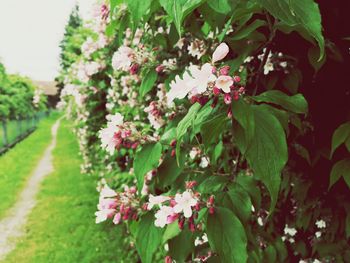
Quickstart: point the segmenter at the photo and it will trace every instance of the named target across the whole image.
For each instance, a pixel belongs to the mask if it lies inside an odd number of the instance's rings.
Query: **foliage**
[[[306,262],[349,260],[349,225],[346,221],[350,212],[347,185],[342,183],[342,191],[327,190],[330,177],[335,188],[342,176],[349,185],[348,160],[335,154],[331,159],[330,138],[327,149],[317,152],[304,141],[313,134],[314,116],[308,101],[317,98],[316,93],[308,91],[313,75],[304,68],[303,59],[309,60],[306,67],[314,67],[314,72],[320,71],[337,50],[334,44],[329,50],[323,35],[319,5],[312,0],[302,1],[238,1],[228,0],[206,1],[124,1],[112,0],[96,7],[94,20],[83,26],[92,29],[91,36],[85,36],[82,53],[67,71],[62,97],[70,115],[74,118],[84,161],[83,172],[100,172],[102,178],[99,186],[100,196],[96,218],[97,223],[110,219],[116,224],[124,222],[143,262],[157,261],[161,257],[179,262],[283,262],[287,260]],[[336,131],[331,152],[342,151],[342,144],[349,149],[348,125],[344,124]],[[323,161],[336,166],[326,169],[327,187],[315,192],[314,187],[318,187],[317,174],[307,174]],[[289,53],[280,39],[288,43],[295,41],[307,48]],[[337,205],[330,204],[326,197],[336,201]]]
[[[7,75],[5,68],[0,62],[0,120],[9,119],[16,119],[29,116],[32,116],[34,112],[38,111],[42,111],[46,110],[46,98],[40,90],[34,85],[30,79],[17,75]]]

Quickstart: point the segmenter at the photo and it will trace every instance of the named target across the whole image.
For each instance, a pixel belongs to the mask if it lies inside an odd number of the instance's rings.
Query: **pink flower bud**
[[[180,221],[179,219],[178,225],[181,230],[183,230],[185,221],[183,217]]]
[[[139,69],[139,65],[137,64],[133,64],[130,68],[129,73],[130,71],[130,74],[134,75],[135,73],[136,75]]]
[[[225,75],[225,76],[229,75],[230,67],[231,66],[225,66],[220,69],[220,73],[221,75]]]
[[[212,57],[212,63],[214,63],[220,60],[224,59],[229,52],[229,48],[226,43],[221,43],[216,49],[213,54]]]
[[[209,211],[210,214],[214,214],[215,212],[215,211],[214,207],[210,207],[209,210]]]
[[[228,104],[226,105],[231,104],[232,100],[231,95],[228,93],[227,92],[224,96],[224,100],[225,104]]]
[[[231,119],[232,117],[232,111],[231,107],[229,107],[227,113],[227,117]]]
[[[216,74],[217,70],[216,67],[212,67],[212,73],[215,74]]]
[[[233,80],[234,78],[234,82],[236,82],[236,83],[241,81],[241,78],[238,76],[234,76]]]
[[[138,146],[138,142],[136,142],[132,144],[131,147],[132,149],[136,149]]]
[[[155,70],[156,70],[157,73],[162,73],[164,69],[164,66],[162,65],[158,65]]]
[[[176,154],[176,150],[174,148],[171,152],[171,157],[174,157]]]
[[[170,145],[171,147],[175,147],[176,145],[176,140],[173,140]]]
[[[172,258],[170,256],[166,256],[164,260],[165,263],[172,263]]]
[[[196,181],[195,181],[190,181],[186,182],[186,189],[191,189],[198,184],[197,183]]]
[[[219,88],[215,87],[214,86],[213,91],[214,95],[216,96],[220,94],[221,92]]]

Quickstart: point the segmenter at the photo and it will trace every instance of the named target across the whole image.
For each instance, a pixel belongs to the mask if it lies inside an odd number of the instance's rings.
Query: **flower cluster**
[[[109,115],[108,118],[109,120],[107,124],[107,127],[100,130],[99,137],[101,140],[101,146],[107,150],[111,155],[114,153],[115,149],[119,149],[122,146],[127,148],[131,148],[135,149],[138,145],[140,143],[136,140],[134,135],[137,131],[133,124],[129,123],[124,123],[124,118],[121,114],[117,113],[114,115]]]
[[[182,99],[188,96],[192,102],[198,102],[202,104],[208,101],[208,100],[211,95],[218,96],[219,94],[223,94],[225,104],[231,104],[232,98],[237,101],[241,95],[244,94],[245,90],[240,84],[240,77],[236,76],[229,76],[230,67],[226,65],[218,69],[212,65],[225,58],[229,51],[229,47],[225,43],[221,43],[214,52],[212,58],[212,64],[206,63],[200,67],[193,65],[189,66],[181,78],[178,74],[170,84],[170,90],[167,95],[168,102],[169,106],[175,99]]]
[[[148,204],[147,209],[150,210],[155,206],[159,207],[159,210],[155,214],[155,226],[163,228],[165,226],[172,223],[177,220],[180,228],[182,230],[187,219],[189,229],[192,231],[196,231],[195,219],[197,216],[200,209],[199,193],[193,191],[188,189],[182,193],[177,193],[174,197],[166,196],[156,196],[150,195]],[[166,201],[167,205],[164,204]]]
[[[139,201],[136,195],[136,187],[124,187],[124,192],[118,193],[113,190],[106,185],[105,185],[100,193],[100,197],[98,207],[97,205],[98,211],[95,213],[96,217],[96,223],[100,223],[110,218],[113,218],[113,223],[118,225],[121,221],[132,220],[136,220],[141,210],[139,206]]]

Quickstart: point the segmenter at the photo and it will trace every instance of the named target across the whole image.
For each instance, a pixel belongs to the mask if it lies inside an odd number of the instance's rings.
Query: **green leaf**
[[[160,245],[162,240],[163,233],[163,229],[159,228],[154,225],[154,216],[152,213],[148,213],[142,217],[139,224],[138,229],[136,240],[136,247],[139,255],[143,263],[150,263],[154,262],[152,259],[154,254]]]
[[[261,6],[269,11],[272,15],[288,25],[293,27],[300,26],[304,28],[317,42],[320,49],[320,54],[319,61],[323,58],[324,54],[325,44],[324,39],[322,33],[321,16],[319,8],[317,4],[312,0],[258,0]]]
[[[156,71],[152,68],[147,70],[145,75],[142,81],[140,88],[140,96],[143,97],[152,89],[154,85],[157,80],[158,75]]]
[[[276,104],[287,110],[291,112],[298,113],[307,113],[308,109],[308,105],[306,100],[305,99],[302,94],[297,94],[292,96],[288,96],[288,95],[280,91],[276,90],[270,90],[272,91],[267,91],[257,96],[252,97],[255,101]]]
[[[162,146],[159,142],[155,144],[148,144],[143,146],[141,150],[136,153],[134,163],[134,170],[137,181],[138,188],[139,192],[140,192],[143,186],[144,180],[144,176],[150,171],[158,166],[162,153]]]
[[[324,64],[326,60],[326,55],[320,60],[319,61],[320,54],[320,50],[315,47],[311,47],[308,51],[308,58],[309,62],[313,67],[315,71],[316,72],[320,71],[319,70]]]
[[[252,106],[245,102],[245,101],[241,99],[232,103],[232,112],[233,116],[238,122],[243,129],[244,131],[245,140],[245,144],[248,148],[254,136],[255,130],[255,121],[254,114]],[[246,148],[240,150],[244,154],[246,150]]]
[[[329,188],[331,188],[342,176],[350,189],[350,159],[344,159],[339,161],[334,165],[333,165],[330,176],[330,183]]]
[[[207,2],[210,7],[214,10],[219,13],[225,14],[229,14],[227,13],[231,12],[231,8],[230,4],[228,0],[216,0],[214,1],[209,1]]]
[[[212,159],[212,160],[215,164],[221,155],[223,150],[223,146],[224,146],[222,141],[220,139],[220,142],[215,146]]]
[[[169,253],[172,258],[176,260],[176,262],[186,262],[186,259],[194,249],[194,238],[192,233],[186,228],[186,229],[182,230],[180,234],[175,237],[168,242],[169,246]]]
[[[217,141],[218,137],[221,135],[229,119],[228,119],[226,114],[224,113],[220,114],[205,122],[203,124],[201,128],[201,133],[203,138],[203,142],[207,148],[210,144]]]
[[[222,190],[224,186],[228,183],[228,179],[226,177],[220,176],[216,176],[212,175],[203,181],[198,187],[198,191],[201,193],[212,193],[217,192]]]
[[[171,185],[183,171],[186,158],[184,153],[180,151],[180,155],[178,159],[179,160],[179,164],[178,165],[177,160],[174,156],[173,158],[170,153],[167,155],[162,163],[159,167],[157,171],[157,177],[159,180],[160,185],[163,187]]]
[[[337,148],[343,143],[347,140],[348,137],[350,137],[350,122],[346,122],[338,127],[333,134],[332,139],[332,143],[331,156],[331,158]]]
[[[288,155],[286,137],[283,128],[277,118],[273,115],[270,112],[267,108],[259,106],[253,106],[255,122],[255,132],[254,137],[250,146],[246,152],[246,157],[250,166],[254,171],[254,176],[262,181],[267,188],[271,196],[270,212],[272,212],[275,206],[278,196],[281,179],[281,173],[288,159]]]
[[[173,127],[171,128],[164,133],[161,137],[160,142],[166,144],[170,144],[176,137],[176,129],[177,128]]]
[[[258,20],[255,20],[250,24],[243,27],[242,29],[235,33],[231,39],[234,40],[240,40],[245,38],[251,34],[254,31],[258,28],[263,26],[266,25],[266,22],[262,20],[256,19]]]
[[[134,25],[135,29],[138,25],[142,17],[144,17],[148,12],[151,6],[152,0],[126,0],[130,13],[131,16],[134,23]]]
[[[247,252],[247,239],[244,228],[239,219],[235,216],[233,212],[226,208],[216,207],[214,214],[209,214],[207,218],[207,233],[210,246],[214,251],[218,253],[221,260],[221,262],[246,262],[248,257]]]
[[[160,3],[167,13],[172,19],[173,20],[179,35],[180,37],[181,35],[181,27],[184,20],[192,11],[202,4],[206,0],[160,0]]]
[[[248,176],[242,173],[237,176],[236,181],[250,196],[253,204],[256,211],[260,209],[261,203],[261,193],[257,180],[255,180],[252,176]]]
[[[177,220],[172,223],[167,225],[166,229],[163,236],[162,241],[163,244],[167,242],[169,240],[175,237],[181,233],[181,229],[180,229],[178,224],[178,220]]]
[[[192,105],[189,110],[185,117],[180,121],[177,127],[177,140],[179,140],[186,134],[187,130],[193,123],[201,106],[199,103],[196,103]]]
[[[240,185],[236,184],[231,186],[229,192],[228,190],[228,195],[230,196],[232,203],[232,209],[233,211],[238,217],[242,223],[247,223],[250,218],[251,214],[252,205],[250,197],[246,191],[240,186]]]

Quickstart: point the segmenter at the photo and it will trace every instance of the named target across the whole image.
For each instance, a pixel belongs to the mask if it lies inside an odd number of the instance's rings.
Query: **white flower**
[[[172,207],[166,206],[162,206],[161,205],[160,210],[157,211],[155,215],[156,219],[154,223],[155,223],[155,226],[163,228],[168,222],[168,217],[173,215],[174,214],[174,210]]]
[[[314,258],[313,263],[323,263],[317,259],[315,259]]]
[[[269,72],[274,70],[274,66],[272,62],[268,61],[267,61],[264,66],[264,75],[267,75]]]
[[[315,224],[319,229],[326,228],[326,222],[325,221],[321,219],[321,220],[316,221]]]
[[[251,62],[254,58],[253,56],[249,56],[242,62],[247,63]]]
[[[215,86],[220,89],[226,93],[230,93],[230,88],[233,84],[233,80],[232,77],[228,76],[221,75],[223,76],[219,76],[215,83]]]
[[[204,43],[204,42],[199,40],[196,40],[192,41],[190,45],[189,45],[187,49],[189,54],[193,57],[197,57],[197,59],[199,59],[205,54]]]
[[[107,218],[111,217],[114,213],[117,210],[113,209],[107,209],[103,210],[95,212],[96,220],[96,224],[100,223],[107,220]]]
[[[197,199],[195,199],[189,191],[186,191],[181,194],[176,194],[175,196],[175,200],[176,204],[174,207],[174,212],[177,213],[183,212],[185,217],[189,219],[192,215],[192,207],[196,205],[197,203]]]
[[[182,99],[192,90],[192,87],[188,85],[188,84],[192,78],[190,76],[187,72],[185,72],[182,78],[182,79],[177,75],[174,80],[170,83],[170,90],[167,94],[167,102],[169,106],[173,101],[175,98]]]
[[[85,67],[85,71],[87,76],[91,76],[97,73],[98,73],[98,72],[100,68],[100,64],[96,62],[92,61],[92,62],[86,64]]]
[[[263,226],[264,225],[263,221],[261,217],[258,217],[257,221],[260,226]]]
[[[164,202],[170,200],[170,198],[165,196],[159,195],[161,196],[153,196],[151,193],[149,197],[149,202],[147,208],[149,210],[150,210],[156,205],[160,205]]]
[[[112,155],[114,152],[117,144],[117,140],[114,135],[118,130],[118,126],[122,124],[123,124],[123,117],[121,114],[117,113],[114,115],[110,115],[108,116],[109,122],[107,123],[107,127],[100,130],[99,133],[99,137],[101,140],[101,146],[102,148],[106,148],[107,152]]]
[[[134,51],[130,48],[125,46],[121,46],[118,50],[119,51],[115,52],[112,58],[112,66],[114,70],[122,70],[126,71],[130,69],[131,63],[133,62],[134,58]]]
[[[107,198],[114,197],[118,194],[107,185],[105,185],[102,189],[100,193],[100,198]]]
[[[292,237],[296,235],[295,234],[297,233],[297,230],[294,228],[289,228],[287,224],[284,229],[284,234],[292,236]]]
[[[203,157],[202,156],[201,161],[199,165],[201,168],[205,168],[208,167],[209,163],[209,158],[207,157]]]
[[[229,51],[229,48],[226,43],[221,43],[216,49],[213,54],[212,57],[212,63],[214,63],[225,58]]]
[[[322,232],[321,231],[317,231],[316,233],[315,231],[315,236],[318,238],[320,238],[322,234]]]
[[[196,66],[193,65],[189,67],[189,70],[192,77],[188,85],[193,88],[191,93],[194,95],[204,93],[207,89],[208,85],[210,82],[214,82],[216,79],[216,77],[212,72],[213,67],[208,63],[206,63],[200,69]]]
[[[193,147],[189,154],[189,155],[192,160],[196,158],[196,157],[200,152],[198,148],[194,147]]]

